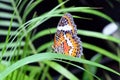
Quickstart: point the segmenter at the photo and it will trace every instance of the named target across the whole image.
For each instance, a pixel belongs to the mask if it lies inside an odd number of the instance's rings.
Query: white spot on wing
[[[69,55],[71,55],[73,50],[73,46],[69,39],[65,36],[67,35],[64,35],[65,40],[67,40],[68,45],[72,47],[69,52]]]
[[[60,30],[68,31],[72,30],[72,27],[68,26],[70,25],[66,25],[64,26],[58,26],[57,29]]]

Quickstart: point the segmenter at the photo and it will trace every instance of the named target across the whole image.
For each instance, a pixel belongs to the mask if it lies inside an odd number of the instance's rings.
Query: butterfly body
[[[53,46],[52,47],[54,51],[54,52],[58,53],[62,53],[63,54],[72,56],[76,57],[80,57],[82,54],[82,48],[80,39],[77,35],[77,29],[71,14],[70,13],[66,13],[60,20],[57,27],[57,32],[55,33],[54,42]]]

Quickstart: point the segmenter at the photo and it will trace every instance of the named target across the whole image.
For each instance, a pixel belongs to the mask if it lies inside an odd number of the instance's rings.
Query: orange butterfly
[[[77,35],[77,29],[72,16],[70,13],[66,13],[60,20],[57,27],[57,32],[55,34],[54,39],[54,43],[52,47],[54,51],[54,52],[58,53],[62,53],[68,55],[76,57],[80,57],[83,53],[82,54],[83,49],[81,45],[81,43],[80,39]]]

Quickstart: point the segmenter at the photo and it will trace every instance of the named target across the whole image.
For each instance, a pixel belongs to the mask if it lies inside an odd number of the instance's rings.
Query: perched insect
[[[83,53],[82,54],[83,49],[82,48],[80,39],[77,35],[77,29],[72,16],[70,13],[66,13],[60,20],[57,27],[57,32],[55,34],[54,39],[54,43],[52,47],[54,51],[54,52],[58,53],[62,53],[63,54],[72,56],[76,57],[80,57]]]

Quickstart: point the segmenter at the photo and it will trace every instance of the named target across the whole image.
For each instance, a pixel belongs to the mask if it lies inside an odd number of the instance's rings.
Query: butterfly
[[[80,38],[77,36],[77,29],[72,16],[70,13],[67,13],[63,15],[58,24],[57,28],[57,32],[55,33],[54,40],[54,44],[52,45],[53,51],[57,53],[61,53],[67,55],[76,57],[80,57],[83,53],[81,52],[83,52],[83,48],[82,47]]]

